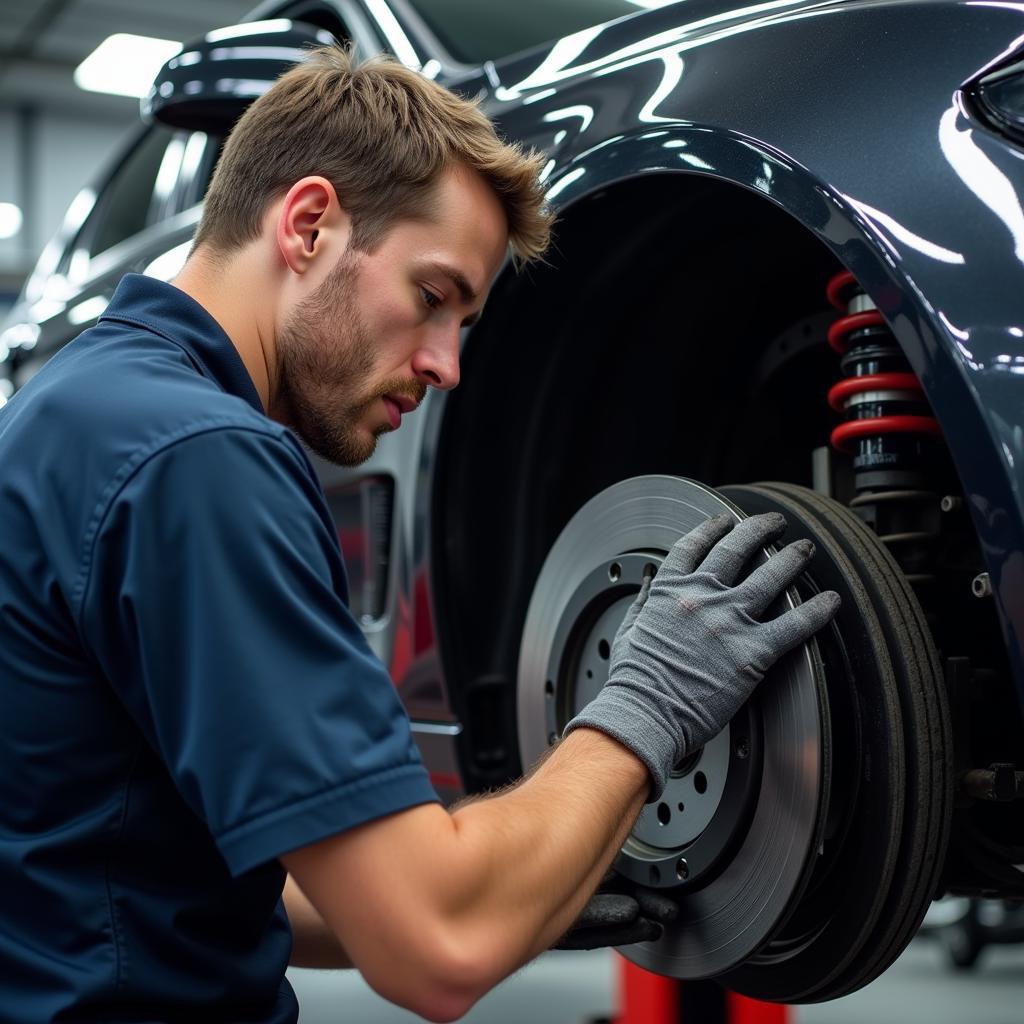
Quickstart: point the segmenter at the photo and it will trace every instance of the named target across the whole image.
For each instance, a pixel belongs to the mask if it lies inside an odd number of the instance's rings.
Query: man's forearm
[[[282,857],[372,986],[383,996],[424,1015],[460,1015],[485,992],[547,947],[571,926],[626,837],[649,791],[649,774],[642,763],[617,742],[593,730],[581,729],[566,739],[528,779],[510,791],[462,806],[451,815],[436,805],[423,805],[335,837],[326,848],[310,847]],[[347,880],[358,880],[359,892],[342,896]],[[395,971],[396,956],[401,958],[402,971]]]
[[[463,806],[451,817],[466,860],[476,871],[465,878],[466,919],[475,918],[474,928],[486,929],[487,919],[501,920],[505,940],[515,935],[516,962],[509,967],[510,972],[549,947],[572,925],[631,830],[648,792],[649,775],[643,765],[603,734],[583,729],[565,741],[525,781],[509,792]]]

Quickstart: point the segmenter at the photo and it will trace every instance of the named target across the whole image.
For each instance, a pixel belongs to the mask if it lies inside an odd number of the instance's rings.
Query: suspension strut
[[[830,435],[833,448],[852,456],[855,495],[849,504],[889,548],[927,609],[934,577],[934,549],[940,533],[940,498],[933,488],[938,469],[940,428],[928,405],[923,390],[880,312],[848,270],[836,274],[827,285],[828,300],[845,314],[833,323],[828,333],[828,344],[839,356],[843,378],[827,393],[830,406],[847,417]]]

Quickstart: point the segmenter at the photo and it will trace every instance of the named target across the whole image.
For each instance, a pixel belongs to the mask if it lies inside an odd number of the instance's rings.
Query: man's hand
[[[726,726],[776,659],[811,637],[832,618],[839,606],[839,595],[828,590],[771,620],[759,621],[766,610],[805,569],[815,549],[808,540],[795,541],[741,579],[741,573],[757,552],[784,532],[786,520],[777,512],[747,518],[734,526],[728,513],[711,519],[683,536],[672,548],[652,582],[643,586],[614,641],[608,682],[594,700],[566,726],[566,734],[582,726],[598,729],[622,743],[647,765],[653,781],[649,800],[658,799],[671,769],[687,754],[699,749]]]
[[[552,949],[575,950],[587,950],[656,940],[661,937],[664,925],[678,917],[679,908],[676,902],[657,892],[635,884],[611,870],[567,933],[553,945]]]

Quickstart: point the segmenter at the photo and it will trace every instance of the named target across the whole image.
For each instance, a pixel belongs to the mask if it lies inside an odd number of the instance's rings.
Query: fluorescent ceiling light
[[[117,32],[104,40],[74,71],[74,81],[83,90],[140,98],[146,94],[161,66],[181,49],[182,44],[177,41]]]
[[[7,202],[0,202],[0,239],[10,238],[18,234],[22,225],[22,211],[18,205]]]

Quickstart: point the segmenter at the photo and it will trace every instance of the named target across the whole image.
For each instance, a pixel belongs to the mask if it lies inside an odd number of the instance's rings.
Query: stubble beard
[[[408,381],[386,382],[365,393],[375,362],[373,339],[357,308],[355,283],[358,276],[358,262],[352,254],[345,255],[317,291],[296,308],[277,337],[278,404],[284,420],[310,448],[327,461],[344,466],[357,466],[373,456],[379,435],[392,429],[387,422],[371,431],[365,424],[369,407],[387,393],[409,393]]]

